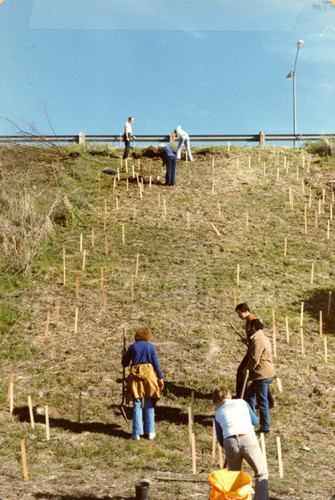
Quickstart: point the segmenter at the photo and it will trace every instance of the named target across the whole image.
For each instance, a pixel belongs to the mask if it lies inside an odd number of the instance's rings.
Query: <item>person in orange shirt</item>
[[[246,337],[244,342],[248,346],[249,340],[248,334],[250,334],[250,322],[257,317],[251,313],[249,307],[247,303],[241,303],[236,306],[235,311],[238,315],[240,319],[245,320],[245,325]],[[248,361],[248,355],[246,354],[242,360],[238,368],[236,376],[236,395],[238,398],[241,397],[242,388],[243,388],[244,377],[243,372],[246,365]],[[275,404],[274,399],[269,387],[268,394],[268,400],[270,409],[274,407]]]

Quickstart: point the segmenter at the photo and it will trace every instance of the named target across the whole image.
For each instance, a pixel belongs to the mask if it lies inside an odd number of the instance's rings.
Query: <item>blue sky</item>
[[[297,90],[297,133],[335,133],[335,4],[327,0],[65,0],[4,0],[0,5],[0,115],[11,120],[24,130],[34,127],[42,134],[52,134],[48,117],[56,134],[77,134],[80,130],[90,134],[120,134],[128,115],[136,117],[133,127],[134,134],[166,134],[180,124],[191,134],[253,134],[263,130],[269,133],[292,133],[292,82],[284,78],[293,69],[298,39],[305,40],[299,54],[296,76]],[[9,121],[0,118],[0,135],[16,134],[17,130]]]

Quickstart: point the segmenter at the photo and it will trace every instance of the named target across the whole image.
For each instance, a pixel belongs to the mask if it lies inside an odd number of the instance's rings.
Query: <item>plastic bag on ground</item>
[[[226,469],[221,470],[215,471],[208,475],[208,480],[212,487],[210,498],[209,500],[251,500],[254,492],[252,485],[252,479],[245,471],[230,471]]]

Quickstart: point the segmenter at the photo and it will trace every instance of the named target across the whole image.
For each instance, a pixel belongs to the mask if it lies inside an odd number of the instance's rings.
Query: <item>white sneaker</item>
[[[136,440],[140,440],[140,435],[134,435],[133,434],[132,439]]]
[[[155,438],[156,434],[157,433],[148,433],[148,439],[151,440]]]

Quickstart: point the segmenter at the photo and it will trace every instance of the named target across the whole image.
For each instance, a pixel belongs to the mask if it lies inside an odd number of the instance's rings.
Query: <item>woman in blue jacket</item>
[[[132,438],[138,440],[145,433],[149,439],[154,439],[155,435],[155,404],[160,398],[160,391],[164,386],[164,382],[155,347],[150,341],[151,337],[151,332],[149,328],[144,327],[137,330],[135,336],[135,343],[131,344],[126,352],[123,353],[122,360],[122,365],[125,367],[131,363],[131,367],[127,385],[126,400],[128,405],[133,399],[133,421]],[[143,397],[144,399],[144,430],[143,427],[143,417],[142,413]]]

